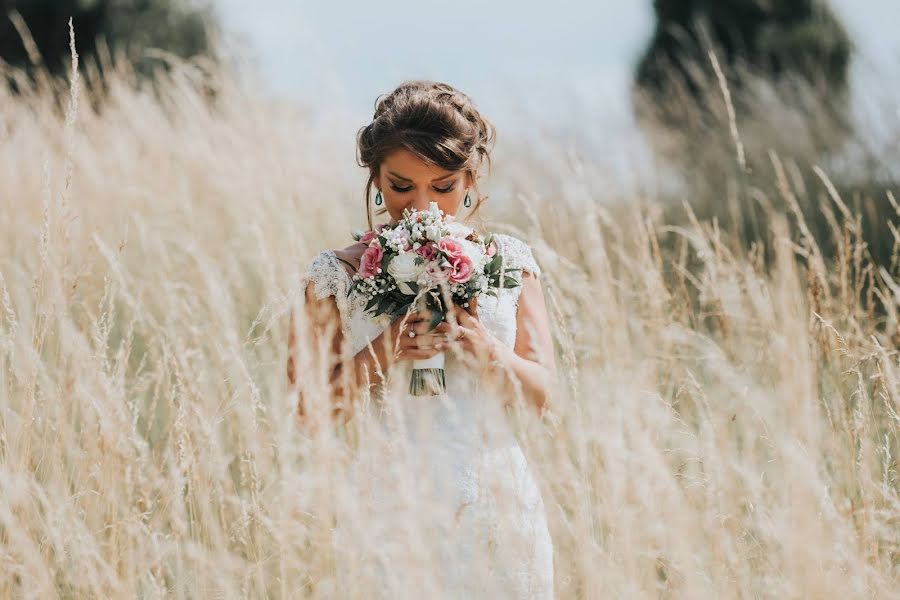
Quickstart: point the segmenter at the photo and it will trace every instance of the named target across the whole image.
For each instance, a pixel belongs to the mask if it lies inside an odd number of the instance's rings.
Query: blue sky
[[[374,100],[404,79],[420,77],[445,81],[467,92],[499,128],[521,126],[520,114],[538,114],[550,126],[591,118],[592,125],[603,127],[610,137],[624,140],[633,129],[627,92],[632,69],[653,28],[651,1],[559,0],[552,2],[456,0],[450,3],[397,0],[374,2],[311,2],[300,0],[214,0],[228,29],[242,39],[248,56],[254,56],[266,85],[272,93],[303,98],[308,104],[347,115],[345,135],[350,135],[371,116]],[[831,3],[843,19],[861,50],[854,68],[855,92],[860,104],[898,81],[897,77],[881,78],[877,74],[900,72],[900,2],[896,0],[835,0]]]

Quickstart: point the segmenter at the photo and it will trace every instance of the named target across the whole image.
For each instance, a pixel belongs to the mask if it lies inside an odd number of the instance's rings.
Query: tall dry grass
[[[117,63],[102,108],[86,101],[90,79],[73,78],[68,109],[60,111],[47,82],[0,98],[0,245],[0,594],[4,597],[333,597],[338,587],[331,533],[338,511],[365,502],[344,479],[355,452],[377,457],[382,443],[362,420],[311,436],[299,429],[285,375],[287,318],[302,268],[319,249],[344,245],[348,230],[365,222],[359,198],[364,176],[322,125],[301,107],[272,103],[239,79],[179,63],[166,78],[160,95],[135,86],[127,64]],[[876,269],[865,257],[860,230],[839,196],[826,196],[836,257],[824,256],[796,211],[771,209],[763,233],[747,248],[714,222],[695,220],[686,202],[683,222],[671,222],[650,195],[614,204],[590,156],[575,156],[560,145],[554,160],[536,159],[528,146],[500,143],[489,189],[515,189],[532,176],[540,193],[511,193],[491,198],[491,227],[528,235],[541,265],[563,377],[548,420],[513,410],[512,421],[542,489],[555,548],[555,594],[560,598],[890,598],[900,586],[900,367],[897,348],[900,281],[897,264]],[[775,183],[789,207],[797,201],[796,166],[772,154]],[[429,586],[428,561],[391,564],[402,579]],[[359,517],[353,524],[361,548],[379,549],[378,524]],[[764,197],[737,197],[733,208],[739,219],[748,203],[772,207]],[[410,533],[411,552],[427,549],[429,529]],[[366,579],[353,579],[358,597],[371,597]]]

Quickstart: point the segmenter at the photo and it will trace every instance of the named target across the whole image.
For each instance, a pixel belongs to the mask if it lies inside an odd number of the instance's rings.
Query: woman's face
[[[403,212],[406,208],[422,210],[429,208],[431,201],[436,202],[441,210],[447,215],[456,215],[470,185],[469,176],[465,171],[448,171],[440,167],[427,163],[408,150],[402,148],[393,151],[387,155],[380,165],[379,174],[374,181],[374,185],[381,191],[385,206],[393,223],[402,218]]]

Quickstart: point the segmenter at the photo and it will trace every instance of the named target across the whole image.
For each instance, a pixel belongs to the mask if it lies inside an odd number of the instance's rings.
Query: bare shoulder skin
[[[361,256],[367,245],[358,242],[341,250],[334,250],[334,254],[340,261],[345,270],[351,275],[355,273],[360,261]]]

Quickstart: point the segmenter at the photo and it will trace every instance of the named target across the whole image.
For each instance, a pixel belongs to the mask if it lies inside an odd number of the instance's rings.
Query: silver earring
[[[472,203],[471,199],[468,193],[467,191],[467,193],[464,200],[464,206],[468,208],[469,207],[471,207]]]
[[[375,197],[374,204],[378,206],[382,205],[383,201],[383,198],[380,190],[378,190]]]

